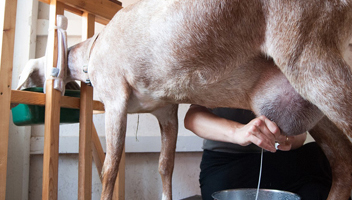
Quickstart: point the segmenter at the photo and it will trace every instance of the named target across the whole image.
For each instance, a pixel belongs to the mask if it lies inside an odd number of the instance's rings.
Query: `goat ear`
[[[28,80],[36,68],[37,69],[39,67],[38,64],[37,59],[30,59],[26,64],[22,72],[21,73],[19,81],[16,89],[19,90]]]

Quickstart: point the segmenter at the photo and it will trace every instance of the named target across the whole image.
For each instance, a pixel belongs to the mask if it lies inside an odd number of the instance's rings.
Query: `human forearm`
[[[254,119],[247,124],[242,124],[234,121],[221,118],[209,112],[207,108],[200,106],[192,105],[186,115],[185,120],[185,127],[193,132],[197,135],[203,138],[213,140],[233,143],[241,145],[246,146],[252,143],[256,144],[256,145],[269,151],[275,152],[275,140],[276,136],[280,135],[280,131],[276,124],[272,122],[264,116],[261,116]],[[280,147],[286,147],[284,144]]]
[[[232,127],[236,128],[238,126],[242,126],[239,123],[222,118],[219,117],[210,112],[207,108],[200,106],[192,105],[185,117],[185,121],[184,122],[185,128],[191,131],[200,137],[211,140],[226,142],[234,142],[231,136],[232,136],[231,132],[233,131]]]

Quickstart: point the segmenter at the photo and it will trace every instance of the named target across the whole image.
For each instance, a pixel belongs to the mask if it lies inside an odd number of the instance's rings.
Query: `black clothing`
[[[332,180],[330,166],[328,161],[320,147],[314,141],[295,150],[287,151],[282,151],[278,150],[276,153],[264,152],[263,163],[262,176],[260,188],[284,190],[296,193],[301,196],[302,200],[326,200],[330,189]],[[234,144],[205,140],[203,147],[204,151],[201,163],[200,184],[202,196],[203,200],[213,200],[211,194],[215,192],[227,189],[246,188],[257,188],[260,165],[260,148],[256,146],[244,147]],[[245,124],[249,122],[255,117],[253,112],[239,109],[217,108],[212,110],[213,113],[221,117],[229,119]],[[228,150],[233,147],[234,151]],[[242,152],[241,148],[245,149]]]

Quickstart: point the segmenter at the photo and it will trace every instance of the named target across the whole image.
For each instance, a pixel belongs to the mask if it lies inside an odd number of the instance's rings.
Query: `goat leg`
[[[151,113],[156,116],[159,122],[161,133],[161,151],[159,161],[159,171],[162,180],[163,188],[162,200],[172,200],[172,176],[174,167],[174,163],[176,146],[178,131],[178,120],[177,116],[178,104],[170,105],[159,109]]]
[[[112,199],[113,192],[116,179],[124,145],[126,132],[127,115],[126,106],[120,110],[116,110],[116,105],[112,106],[108,103],[105,103],[106,111],[105,116],[106,148],[106,157],[104,162],[102,175],[103,175],[101,200],[108,200]]]
[[[310,133],[323,150],[329,161],[332,171],[332,178],[333,176],[332,185],[328,198],[328,200],[342,200],[347,199],[351,196],[352,182],[352,145],[348,137],[333,123],[325,116],[309,133]]]

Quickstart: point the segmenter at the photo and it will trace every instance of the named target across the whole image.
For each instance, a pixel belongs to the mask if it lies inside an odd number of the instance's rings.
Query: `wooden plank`
[[[45,105],[45,100],[46,95],[43,93],[39,93],[26,91],[12,90],[11,93],[11,103],[19,103],[33,105]]]
[[[58,159],[59,155],[58,151],[59,147],[59,136],[60,114],[60,104],[61,92],[56,90],[53,88],[54,80],[47,80],[46,83],[45,126],[44,127],[45,132],[44,139],[43,171],[42,199],[49,200],[57,200],[58,184]],[[57,32],[53,29],[49,31],[47,43],[47,71],[51,71],[51,67],[56,67],[57,59]],[[56,0],[51,0],[50,5],[49,24],[50,28],[56,26],[56,16],[64,13],[64,5]]]
[[[65,10],[69,12],[73,13],[79,16],[82,16],[83,15],[83,11],[72,7],[71,6],[65,5]]]
[[[78,200],[91,200],[92,176],[92,145],[91,147],[92,139],[92,127],[93,117],[92,119],[93,112],[92,107],[93,109],[93,88],[85,83],[81,81],[81,99],[80,106],[81,104],[80,113],[80,125],[79,148],[79,154],[78,193]],[[85,40],[94,35],[94,31],[95,19],[94,15],[84,12],[82,16],[82,40]]]
[[[60,106],[66,108],[72,108],[79,109],[80,107],[80,103],[81,99],[76,97],[61,96],[61,102]]]
[[[103,165],[105,158],[105,154],[102,147],[100,140],[95,127],[93,123],[92,124],[92,141],[93,159],[94,160],[101,182],[102,180],[102,176],[101,176]]]
[[[38,0],[44,3],[50,4],[50,0]]]
[[[2,27],[2,33],[0,33],[0,43],[1,47],[0,52],[0,114],[1,112],[0,119],[0,171],[0,200],[5,200],[6,194],[6,183],[7,167],[8,145],[9,124],[10,108],[11,92],[12,70],[13,60],[14,46],[15,32],[16,16],[17,0],[3,0],[0,4],[1,14],[0,18]]]
[[[114,200],[125,200],[125,148],[123,148],[123,150],[121,158],[119,165],[119,170],[115,184],[114,190],[113,197]]]
[[[110,19],[96,17],[96,22],[101,23],[99,24],[107,25],[110,21]]]
[[[111,20],[116,13],[123,7],[118,4],[119,3],[114,3],[114,1],[106,0],[58,0],[66,4],[78,9],[92,14],[100,18],[108,20]]]
[[[82,41],[86,40],[94,35],[95,27],[95,17],[94,15],[87,12],[84,12],[82,15]]]
[[[92,150],[91,146],[92,140],[92,117],[93,113],[92,106],[93,92],[93,88],[82,82],[81,87],[81,99],[80,120],[80,124],[79,147],[79,151],[78,184],[78,200],[91,200],[92,178]]]
[[[98,101],[93,101],[93,113],[96,114],[100,114],[105,113],[105,111],[104,104]]]
[[[57,199],[58,179],[58,162],[59,136],[60,114],[59,110],[60,106],[60,101],[61,93],[55,89],[50,90],[49,87],[53,87],[53,80],[49,80],[46,82],[47,86],[47,90],[45,112],[45,127],[44,144],[43,167],[43,178],[42,195],[42,199],[48,200],[49,199]]]
[[[67,11],[75,14],[81,16],[83,15],[84,11],[81,10],[73,7],[71,6],[65,5],[65,10]],[[108,19],[101,17],[100,18],[99,16],[95,18],[95,21],[101,24],[106,25],[109,23],[110,19]]]
[[[122,10],[122,3],[118,1],[114,0],[56,0],[75,8],[81,10],[81,11],[90,13],[94,15],[102,21],[108,22],[121,8]],[[39,0],[45,3],[49,3],[50,0]]]
[[[19,103],[33,105],[45,105],[45,94],[41,93],[32,92],[26,91],[12,90],[11,93],[11,103]],[[80,98],[75,97],[63,96],[61,98],[61,107],[66,108],[80,109]],[[104,113],[104,104],[98,101],[93,101],[93,111],[99,112],[100,113]]]

